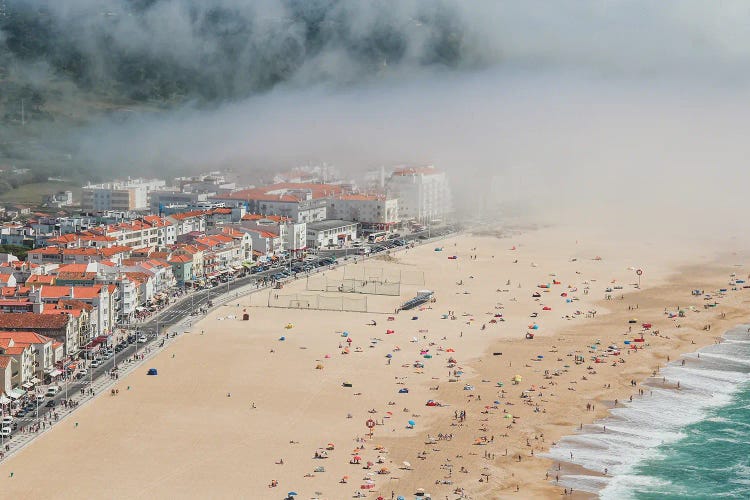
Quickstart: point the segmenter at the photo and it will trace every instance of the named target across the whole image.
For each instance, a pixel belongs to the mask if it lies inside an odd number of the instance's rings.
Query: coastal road
[[[255,285],[266,277],[272,283],[272,276],[285,269],[289,269],[290,262],[285,260],[272,268],[255,274],[248,274],[217,286],[192,292],[179,298],[176,303],[161,311],[153,318],[145,322],[133,324],[130,329],[135,333],[140,332],[147,333],[149,340],[145,343],[132,343],[120,351],[115,353],[96,368],[87,367],[88,373],[80,379],[70,379],[58,382],[61,390],[56,396],[46,398],[34,406],[25,416],[14,419],[19,428],[28,426],[38,421],[37,416],[41,418],[59,408],[63,399],[78,395],[94,386],[104,385],[109,378],[109,372],[120,363],[154,342],[164,342],[163,338],[158,338],[157,334],[189,317],[194,316],[198,319],[202,316],[201,310],[209,307],[209,302],[217,298],[251,285]],[[455,231],[451,228],[441,228],[433,230],[406,234],[402,236],[403,240],[427,243],[431,239],[442,237]],[[350,249],[337,249],[321,253],[312,263],[327,257],[345,257],[354,252]],[[328,266],[314,268],[313,272],[324,271]],[[47,407],[48,401],[54,401],[54,408]],[[266,288],[259,286],[258,291]],[[300,272],[300,276],[309,274]],[[373,253],[368,258],[378,254]]]

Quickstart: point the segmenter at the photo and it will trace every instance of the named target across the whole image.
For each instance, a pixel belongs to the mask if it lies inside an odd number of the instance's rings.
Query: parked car
[[[137,340],[140,343],[146,343],[148,340],[146,336],[144,335],[140,335]]]
[[[55,407],[55,403],[56,404],[54,400],[49,400],[45,405],[46,407],[51,408]]]
[[[8,438],[11,436],[12,432],[10,428],[8,427],[2,427],[0,430],[0,436],[2,436],[4,438]]]
[[[9,415],[7,415],[3,417],[1,422],[2,426],[8,426],[12,425],[13,421],[13,417]]]
[[[91,368],[95,368],[99,367],[101,363],[100,360],[96,359],[94,359],[93,361],[92,359],[91,365],[90,363]]]
[[[45,400],[45,395],[41,394],[37,394],[36,397],[37,402],[41,403],[42,402]]]

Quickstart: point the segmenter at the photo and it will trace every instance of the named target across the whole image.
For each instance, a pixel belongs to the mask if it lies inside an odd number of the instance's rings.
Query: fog
[[[168,0],[147,2],[138,15],[127,15],[124,1],[72,0],[46,3],[62,25],[75,27],[75,45],[96,60],[96,73],[106,79],[111,71],[108,49],[127,51],[189,69],[215,90],[208,99],[199,92],[178,105],[155,112],[134,112],[126,119],[100,119],[73,135],[77,160],[148,173],[165,169],[191,171],[228,167],[244,173],[325,161],[352,175],[382,165],[430,163],[447,171],[455,184],[459,206],[467,212],[480,209],[480,200],[498,200],[521,204],[528,210],[563,217],[582,211],[599,215],[617,212],[619,222],[646,221],[657,227],[687,227],[692,221],[737,224],[747,180],[748,112],[746,108],[750,76],[750,3],[735,1],[428,2],[213,2],[235,15],[235,20],[218,23],[222,30],[234,29],[232,56],[227,58],[225,40],[205,31],[205,20],[214,18],[204,2]],[[325,34],[314,47],[308,37],[312,25]],[[283,77],[269,80],[266,69],[270,66]],[[94,44],[106,32],[109,45]]]

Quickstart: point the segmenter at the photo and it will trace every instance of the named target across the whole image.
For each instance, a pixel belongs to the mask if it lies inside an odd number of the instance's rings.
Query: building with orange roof
[[[297,222],[309,222],[325,220],[327,215],[327,199],[345,193],[344,187],[332,184],[302,183],[278,183],[273,185],[238,191],[233,193],[212,199],[223,201],[232,206],[246,205],[248,212],[260,213],[285,216]]]
[[[15,287],[17,283],[15,276],[12,270],[8,268],[0,268],[0,286],[5,287]]]
[[[126,246],[112,246],[103,248],[86,247],[80,248],[47,247],[30,250],[27,254],[29,262],[40,265],[47,263],[52,263],[60,265],[71,264],[82,264],[104,260],[112,260],[116,262],[129,256],[131,249]]]
[[[0,331],[14,331],[33,332],[63,343],[65,356],[75,356],[79,351],[77,321],[75,317],[65,311],[60,311],[56,314],[14,313],[0,314]]]
[[[328,207],[328,218],[335,219],[350,220],[360,223],[365,230],[388,230],[399,223],[398,199],[381,194],[355,193],[357,194],[343,194],[330,199]]]
[[[26,281],[25,285],[55,285],[55,276],[51,275],[31,275]]]
[[[204,258],[203,251],[192,245],[184,244],[179,246],[175,249],[167,260],[173,269],[173,274],[178,284],[182,286],[187,283],[192,283],[204,277]]]
[[[169,220],[175,228],[176,238],[177,239],[188,233],[197,232],[204,232],[206,229],[206,219],[207,211],[203,210],[194,210],[186,212],[177,213],[167,216],[167,220]]]
[[[120,295],[116,286],[108,284],[95,284],[91,286],[44,286],[34,287],[27,292],[32,303],[45,303],[44,311],[49,310],[49,304],[56,304],[63,300],[71,300],[81,302],[89,305],[93,308],[83,315],[87,324],[81,325],[81,330],[85,336],[90,332],[93,336],[108,334],[114,327],[118,312],[118,306]],[[80,316],[77,312],[73,314]]]
[[[8,356],[13,358],[18,369],[13,372],[11,376],[11,385],[14,387],[21,387],[25,390],[30,388],[34,385],[31,381],[34,374],[34,352],[30,344],[26,343],[16,342],[10,332],[4,332],[0,331],[0,356]]]
[[[30,365],[26,367],[28,371],[26,380],[18,381],[18,385],[21,385],[24,389],[28,389],[35,384],[41,382],[45,379],[45,375],[49,376],[53,369],[56,361],[53,347],[54,339],[29,331],[0,331],[0,342],[15,348],[24,347],[29,347],[31,354],[31,361]],[[17,358],[19,362],[19,368],[29,361]],[[13,354],[7,352],[3,354]]]

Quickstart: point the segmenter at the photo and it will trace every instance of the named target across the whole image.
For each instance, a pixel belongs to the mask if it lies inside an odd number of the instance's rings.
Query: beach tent
[[[147,371],[147,375],[154,376],[158,375],[157,369],[155,368],[151,368]]]

